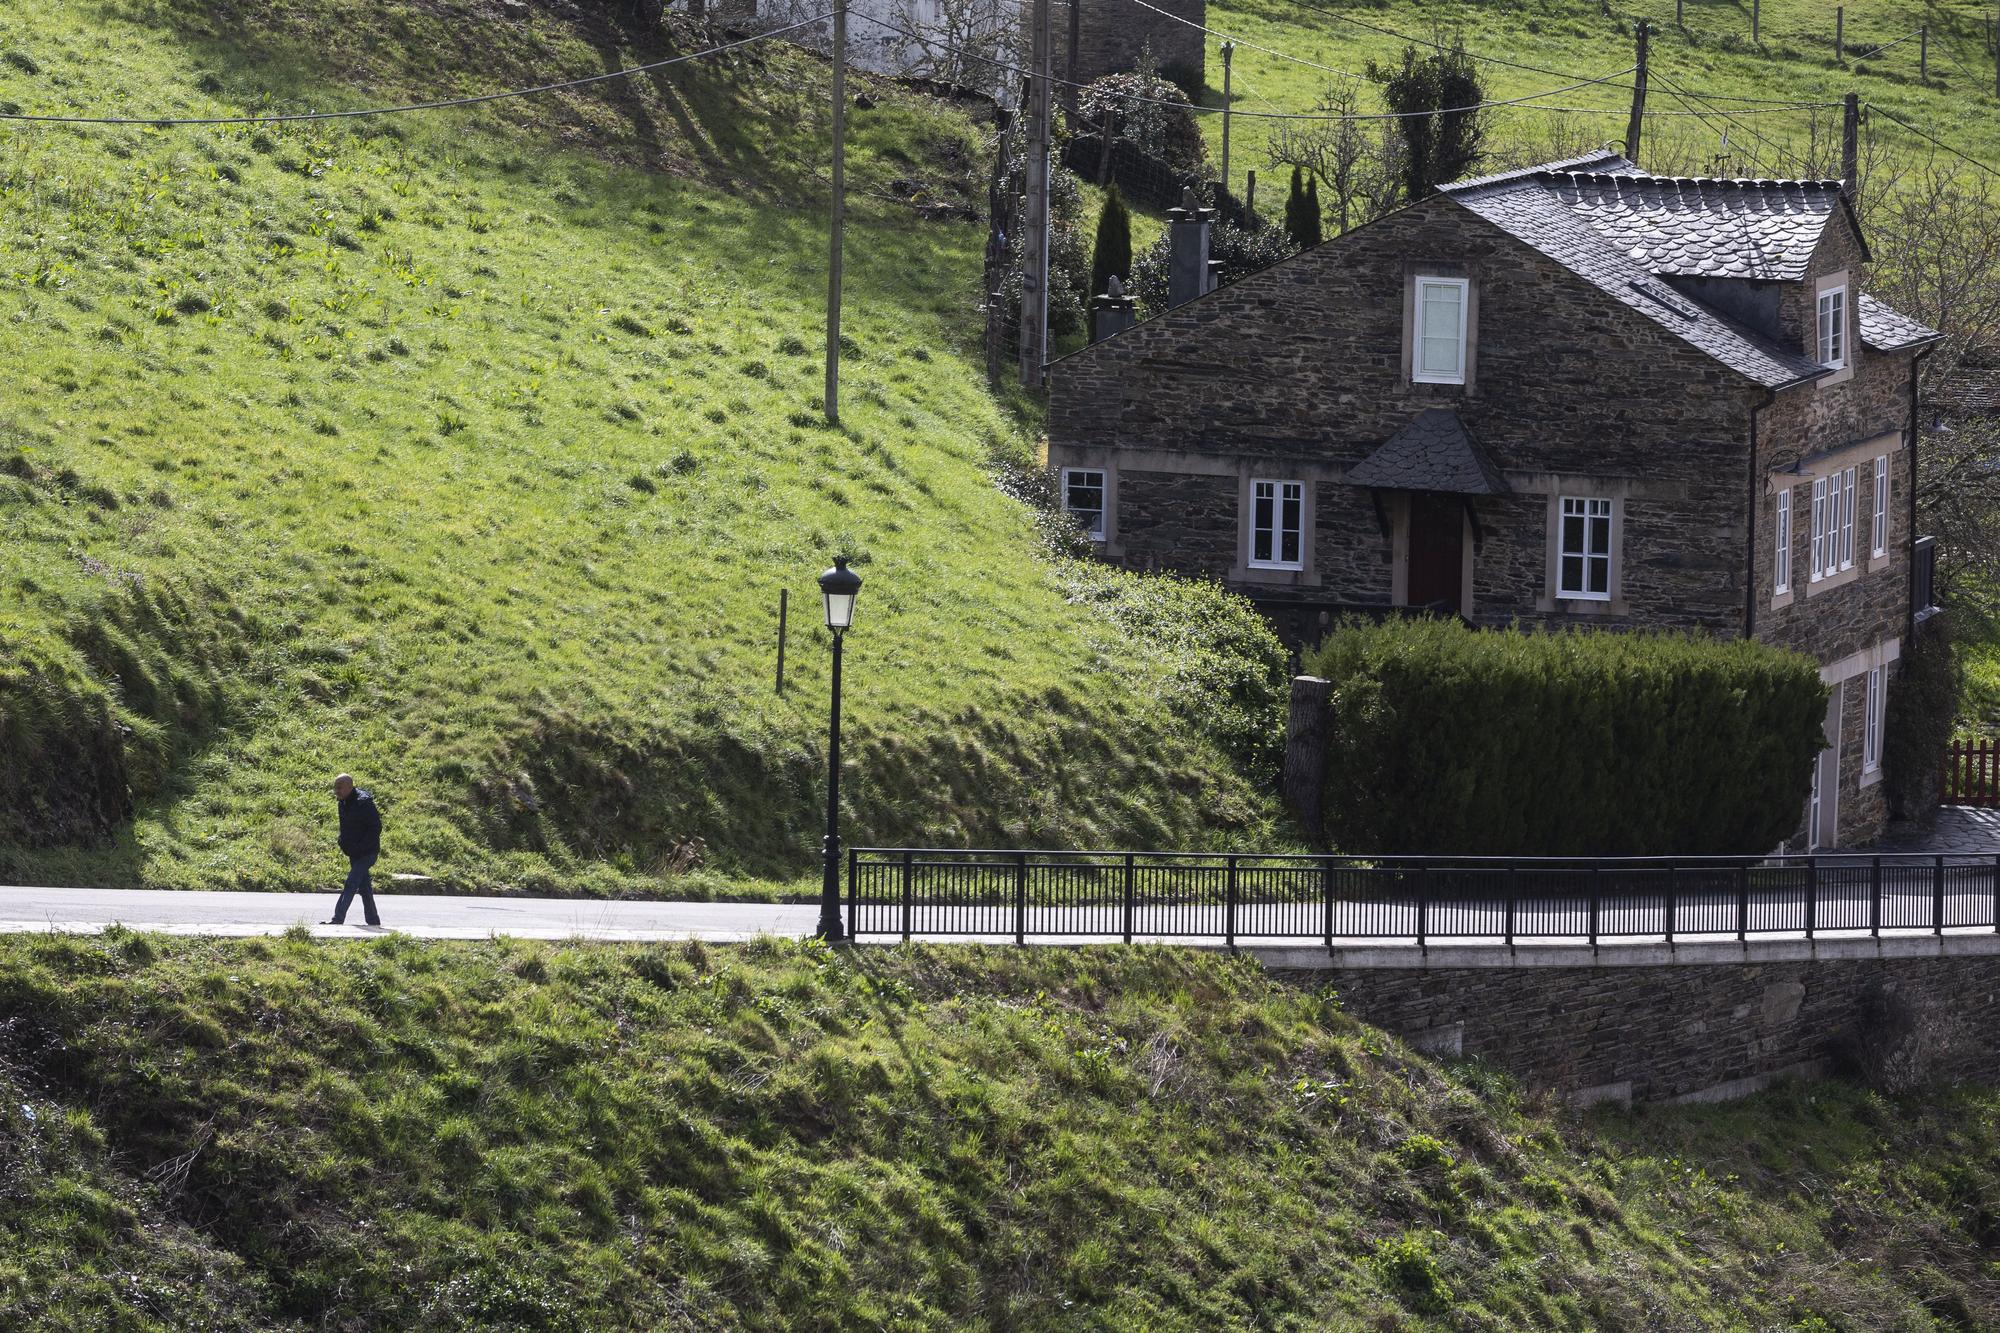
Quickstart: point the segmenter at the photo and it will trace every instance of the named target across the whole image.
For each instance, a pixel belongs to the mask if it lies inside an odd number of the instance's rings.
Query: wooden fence
[[[1948,752],[1941,798],[1942,804],[2000,808],[2000,741],[1988,739],[1953,741]]]

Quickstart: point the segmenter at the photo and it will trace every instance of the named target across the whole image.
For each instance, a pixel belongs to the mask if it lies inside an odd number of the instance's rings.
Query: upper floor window
[[[1884,710],[1883,667],[1877,666],[1867,672],[1864,720],[1864,745],[1863,764],[1864,772],[1873,772],[1880,768],[1882,752],[1883,716]]]
[[[1855,506],[1855,468],[1849,468],[1814,481],[1811,520],[1811,581],[1817,582],[1853,565]]]
[[[1834,481],[1839,488],[1841,497],[1838,515],[1839,531],[1838,567],[1843,570],[1853,567],[1855,550],[1855,530],[1857,503],[1856,480],[1856,468],[1850,467],[1843,472],[1835,474]]]
[[[1064,509],[1075,517],[1087,536],[1095,542],[1105,539],[1106,475],[1102,470],[1065,468],[1062,473]]]
[[[1252,523],[1249,565],[1256,568],[1303,569],[1304,484],[1300,481],[1257,479],[1252,482]]]
[[[1871,540],[1871,554],[1876,558],[1886,554],[1888,538],[1888,510],[1889,492],[1888,459],[1886,455],[1875,458],[1873,468]]]
[[[1817,303],[1817,360],[1821,366],[1832,369],[1845,367],[1847,354],[1846,319],[1846,288],[1834,287],[1819,293]]]
[[[1611,532],[1613,503],[1611,499],[1563,496],[1561,500],[1558,593],[1561,598],[1609,601],[1610,597]]]
[[[1463,278],[1419,277],[1415,280],[1415,313],[1412,354],[1412,378],[1414,382],[1463,385],[1466,378],[1466,346],[1469,281]]]
[[[1787,486],[1776,493],[1774,594],[1784,594],[1790,590],[1792,562],[1791,553],[1791,487]]]

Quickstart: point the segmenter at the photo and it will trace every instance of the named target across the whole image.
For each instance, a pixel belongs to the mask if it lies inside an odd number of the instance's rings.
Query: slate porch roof
[[[1380,489],[1415,490],[1473,495],[1506,494],[1509,489],[1503,478],[1469,436],[1456,412],[1443,408],[1426,408],[1344,476],[1347,485]]]
[[[1554,260],[1757,384],[1781,388],[1826,374],[1801,348],[1787,347],[1736,322],[1662,281],[1678,275],[1791,281],[1803,277],[1830,217],[1848,207],[1837,181],[1733,181],[1649,176],[1615,152],[1605,152],[1445,185],[1443,194]],[[1899,350],[1936,339],[1934,332],[1863,294],[1858,305],[1863,342],[1879,351]]]

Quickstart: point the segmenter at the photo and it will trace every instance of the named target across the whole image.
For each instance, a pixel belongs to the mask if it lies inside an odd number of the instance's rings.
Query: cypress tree
[[[1113,184],[1109,188],[1099,218],[1093,251],[1089,297],[1105,294],[1110,279],[1114,275],[1129,288],[1132,277],[1132,251],[1130,217],[1117,186]]]
[[[1308,179],[1305,203],[1307,240],[1303,243],[1308,246],[1319,244],[1323,239],[1322,213],[1317,188],[1317,179],[1316,175]]]
[[[1285,209],[1285,231],[1295,248],[1308,244],[1305,214],[1307,206],[1301,171],[1295,164],[1292,169],[1289,193]]]

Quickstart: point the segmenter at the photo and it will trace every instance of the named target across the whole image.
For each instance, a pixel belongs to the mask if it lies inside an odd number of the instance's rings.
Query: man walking
[[[372,894],[370,871],[378,858],[380,847],[381,819],[371,793],[357,788],[351,775],[343,773],[334,782],[338,813],[338,846],[350,861],[350,869],[332,918],[324,925],[342,925],[353,898],[358,893],[362,901],[366,923],[374,927],[381,924]]]

